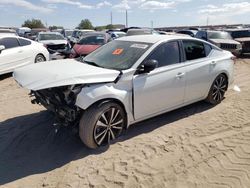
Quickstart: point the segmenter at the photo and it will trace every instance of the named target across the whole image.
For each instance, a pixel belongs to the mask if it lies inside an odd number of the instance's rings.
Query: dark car
[[[182,34],[188,35],[192,37],[196,37],[195,36],[198,31],[199,30],[181,30],[177,31],[177,33]]]
[[[232,29],[228,30],[225,30],[230,33],[233,39],[241,43],[242,47],[242,52],[241,50],[242,55],[244,53],[250,53],[250,29]]]
[[[195,37],[212,43],[224,50],[230,51],[231,52],[235,55],[237,56],[240,55],[242,49],[242,45],[238,42],[234,40],[228,32],[221,31],[205,30],[207,31],[201,30],[196,33]]]

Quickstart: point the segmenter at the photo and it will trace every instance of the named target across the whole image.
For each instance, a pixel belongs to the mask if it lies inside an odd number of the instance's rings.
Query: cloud
[[[96,8],[101,8],[105,6],[112,6],[112,4],[111,3],[107,1],[105,1],[98,3],[96,6]]]
[[[172,7],[176,4],[175,3],[174,1],[170,2],[166,2],[152,1],[147,1],[143,3],[142,3],[139,8],[144,9],[154,10],[161,9],[167,9],[174,8]]]
[[[87,9],[92,9],[95,7],[91,5],[84,4],[78,1],[68,0],[42,0],[43,2],[57,4],[65,4],[77,6],[78,8]]]
[[[202,14],[219,14],[223,14],[228,13],[230,15],[241,14],[250,13],[250,3],[248,2],[240,2],[238,3],[226,3],[219,7],[214,5],[208,5],[204,7],[200,10],[198,12]]]
[[[130,2],[127,0],[123,0],[118,4],[117,4],[112,7],[113,9],[122,10],[128,10],[132,8],[129,6],[129,4]]]
[[[25,9],[37,11],[41,12],[46,13],[52,12],[52,9],[48,8],[33,4],[25,0],[0,0],[0,4],[2,5],[4,4],[8,5],[12,5],[25,8]]]
[[[250,13],[250,3],[248,2],[240,2],[236,3],[225,3],[220,6],[210,4],[199,8],[201,9],[197,12],[202,16],[199,16],[201,22],[202,21],[204,24],[208,19],[210,24],[225,24],[225,23],[229,24],[238,23],[239,21],[239,15],[244,15],[248,13]]]

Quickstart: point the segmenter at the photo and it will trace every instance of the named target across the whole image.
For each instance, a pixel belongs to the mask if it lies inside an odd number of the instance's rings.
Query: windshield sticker
[[[134,44],[129,47],[136,48],[145,49],[149,46],[145,44]]]
[[[122,53],[124,49],[119,48],[119,49],[114,50],[112,54],[114,55],[118,55],[122,54]]]

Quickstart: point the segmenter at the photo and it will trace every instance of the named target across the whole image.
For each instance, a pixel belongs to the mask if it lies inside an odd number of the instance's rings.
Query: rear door
[[[208,90],[210,87],[212,76],[211,71],[213,71],[213,67],[215,62],[210,58],[209,57],[210,51],[211,53],[212,48],[209,44],[194,40],[183,40],[183,46],[186,62],[185,60],[186,72],[186,81],[187,83],[185,91],[185,103],[188,103],[202,99],[207,95]]]
[[[0,45],[1,45],[5,46],[5,50],[3,50],[0,54],[0,73],[5,73],[13,71],[19,64],[22,64],[23,56],[23,52],[16,37],[6,37],[0,39]]]
[[[155,114],[158,114],[167,110],[178,106],[184,103],[184,99],[185,83],[186,79],[185,75],[186,71],[184,66],[181,62],[181,58],[180,49],[178,41],[171,41],[163,44],[156,48],[145,60],[157,60],[159,64],[156,69],[149,73],[136,74],[133,79],[134,99],[134,111],[135,119],[138,120],[146,118]]]

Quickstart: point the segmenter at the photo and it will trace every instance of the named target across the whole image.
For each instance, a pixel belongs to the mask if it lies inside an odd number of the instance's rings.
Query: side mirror
[[[156,68],[157,68],[158,64],[158,61],[156,60],[149,60],[145,61],[142,65],[139,66],[138,72],[141,73],[148,73],[152,71]]]
[[[0,54],[5,48],[5,46],[4,45],[0,45]]]

